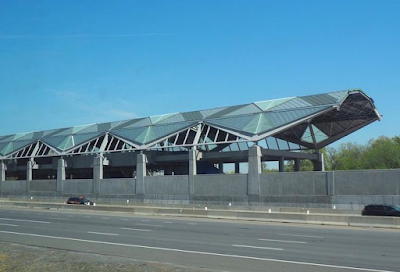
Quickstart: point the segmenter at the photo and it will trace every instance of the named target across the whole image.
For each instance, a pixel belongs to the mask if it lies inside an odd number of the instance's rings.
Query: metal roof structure
[[[288,150],[319,149],[381,118],[375,107],[373,100],[360,90],[347,90],[338,92],[298,97],[294,97],[263,101],[240,105],[188,112],[167,114],[114,122],[86,125],[43,131],[0,136],[0,160],[23,158],[47,157],[143,150],[187,150],[193,148],[206,152],[215,152],[229,150],[241,143],[263,143],[267,149]]]

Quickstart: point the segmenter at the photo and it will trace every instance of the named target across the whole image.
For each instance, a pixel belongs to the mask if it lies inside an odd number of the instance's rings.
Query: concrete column
[[[198,154],[197,150],[189,150],[189,170],[188,183],[189,181],[188,188],[188,192],[191,196],[192,195],[195,193],[194,190],[194,183],[195,177],[197,174],[197,154]]]
[[[137,168],[136,175],[136,194],[139,195],[143,195],[145,194],[145,190],[144,177],[146,176],[147,170],[146,166],[147,162],[147,158],[146,155],[141,152],[137,156],[137,165],[136,170]]]
[[[104,179],[103,178],[103,167],[104,165],[108,165],[108,160],[100,153],[94,158],[93,169],[93,188],[92,190],[93,194],[99,194],[100,192],[100,180]]]
[[[256,145],[249,147],[248,156],[248,174],[247,187],[248,195],[260,195],[260,175],[262,167],[261,166],[261,157],[262,155],[260,147]]]
[[[320,159],[322,166],[321,170],[322,169],[321,171],[325,171],[324,155],[323,153],[320,153]]]
[[[27,163],[26,178],[26,192],[29,192],[30,190],[30,182],[32,181],[33,175],[33,169],[38,169],[38,165],[36,163],[33,158],[30,158]]]
[[[218,173],[224,173],[223,170],[223,163],[221,162],[219,163],[218,164]]]
[[[31,158],[29,161],[28,159],[27,166],[26,175],[26,179],[27,181],[31,181],[32,180],[33,164],[33,162]]]
[[[295,172],[299,172],[301,170],[300,165],[300,160],[301,159],[297,158],[295,159],[294,160],[294,170]]]
[[[65,172],[66,165],[66,161],[62,158],[61,157],[58,161],[57,170],[57,176],[56,191],[58,192],[62,192],[62,184],[63,182],[66,178],[66,170]]]
[[[283,156],[279,158],[279,172],[285,172],[284,158]]]
[[[6,172],[7,168],[5,164],[3,163],[5,162],[0,162],[0,182],[3,181],[7,180],[6,179]]]
[[[237,162],[235,164],[235,172],[236,174],[240,173],[240,164],[241,163]]]
[[[0,192],[2,192],[2,187],[3,181],[7,180],[6,179],[6,172],[7,168],[5,164],[3,163],[5,162],[0,162]]]
[[[334,196],[335,194],[335,182],[334,171],[329,171],[331,172],[326,172],[327,188],[327,192],[328,196]]]
[[[324,157],[322,153],[317,154],[319,155],[319,156],[318,160],[314,161],[313,160],[314,171],[325,171],[324,161]]]

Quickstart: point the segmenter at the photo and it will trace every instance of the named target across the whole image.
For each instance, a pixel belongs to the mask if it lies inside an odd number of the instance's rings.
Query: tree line
[[[325,170],[329,171],[336,170],[378,169],[391,169],[400,168],[400,136],[391,137],[381,136],[379,138],[370,140],[367,144],[349,143],[344,143],[337,147],[328,147],[320,150],[324,155]],[[311,161],[307,160],[303,160],[301,163],[301,171],[313,171],[313,165]],[[294,162],[290,161],[285,167],[285,171],[294,171]]]

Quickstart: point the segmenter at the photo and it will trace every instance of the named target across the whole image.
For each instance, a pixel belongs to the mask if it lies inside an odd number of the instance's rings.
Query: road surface
[[[187,218],[179,218],[156,216],[142,216],[112,213],[101,213],[90,211],[60,211],[13,208],[0,208],[0,241],[45,247],[124,257],[224,271],[376,271],[400,271],[400,231],[394,230],[299,225]]]

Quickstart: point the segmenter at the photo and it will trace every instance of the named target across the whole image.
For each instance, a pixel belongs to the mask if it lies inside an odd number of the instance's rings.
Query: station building
[[[319,150],[351,133],[381,119],[372,99],[361,90],[347,90],[322,94],[262,101],[246,104],[195,111],[174,113],[113,122],[86,125],[42,131],[0,136],[0,182],[8,180],[25,180],[29,191],[29,182],[35,180],[54,180],[55,190],[61,193],[64,181],[89,179],[93,180],[93,195],[99,192],[97,181],[116,178],[135,178],[135,194],[145,194],[145,176],[175,176],[184,175],[188,177],[188,194],[193,194],[193,183],[196,175],[222,174],[224,165],[231,164],[235,173],[241,173],[245,167],[249,178],[262,172],[263,162],[278,161],[279,171],[284,171],[285,161],[294,161],[294,170],[299,171],[302,160],[312,160],[315,171],[324,171],[323,157]],[[249,181],[248,194],[256,193],[259,188]]]

